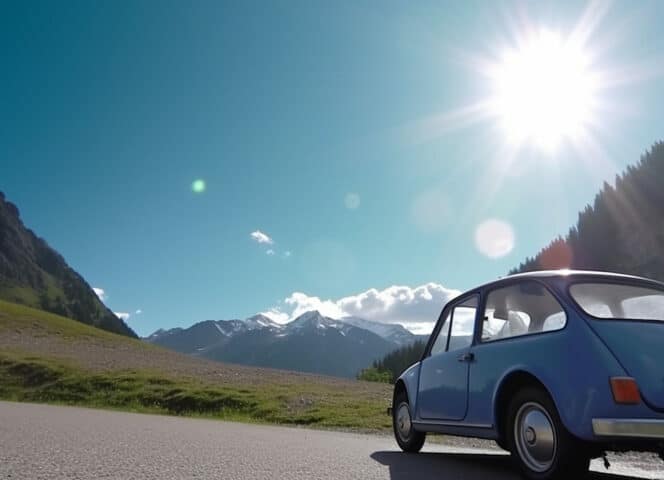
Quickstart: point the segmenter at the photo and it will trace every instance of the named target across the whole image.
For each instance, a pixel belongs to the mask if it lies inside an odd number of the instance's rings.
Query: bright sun
[[[595,76],[590,70],[589,58],[582,48],[552,32],[543,31],[525,41],[517,47],[506,50],[498,61],[491,66],[489,74],[493,81],[493,94],[489,102],[492,115],[498,116],[511,144],[521,145],[529,143],[544,150],[553,150],[564,140],[575,140],[584,134],[592,122],[596,105],[596,86]]]

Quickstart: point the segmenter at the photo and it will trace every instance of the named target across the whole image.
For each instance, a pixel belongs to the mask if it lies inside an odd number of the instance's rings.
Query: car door
[[[471,295],[461,299],[446,308],[439,322],[435,339],[429,343],[427,353],[421,364],[418,397],[418,409],[419,417],[424,420],[461,420],[465,418],[468,401],[468,380],[470,364],[473,357],[471,348],[479,300],[479,295]]]

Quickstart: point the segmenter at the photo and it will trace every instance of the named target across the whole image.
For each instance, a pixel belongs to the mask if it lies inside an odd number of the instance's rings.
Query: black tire
[[[393,404],[392,419],[394,435],[399,446],[404,452],[415,453],[420,451],[426,439],[426,434],[413,429],[411,421],[412,417],[407,395],[405,391],[401,391],[395,396]],[[407,411],[407,425],[400,416],[405,414]]]
[[[499,448],[500,448],[504,450],[509,451],[509,446],[506,442],[506,440],[501,438],[496,440],[495,441]]]
[[[555,405],[547,392],[540,388],[528,387],[517,392],[512,399],[508,408],[505,437],[513,460],[523,476],[531,480],[547,480],[559,478],[583,478],[588,472],[590,457],[581,443],[567,431],[561,421]]]

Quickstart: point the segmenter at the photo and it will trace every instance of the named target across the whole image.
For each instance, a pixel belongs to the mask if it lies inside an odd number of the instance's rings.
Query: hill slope
[[[624,173],[616,177],[615,186],[605,183],[601,191],[596,195],[593,205],[589,205],[580,213],[576,226],[572,227],[566,236],[557,238],[533,258],[528,258],[510,273],[522,272],[543,269],[566,268],[613,271],[664,280],[664,187],[664,142],[659,142],[643,155],[637,165],[628,167]]]
[[[80,275],[69,266],[61,255],[50,247],[44,240],[38,237],[22,223],[18,208],[13,204],[5,200],[4,194],[0,191],[0,298],[62,315],[99,328],[124,335],[136,337],[135,333],[100,301],[92,289]]]
[[[56,315],[0,300],[0,399],[62,403],[160,413],[201,415],[219,418],[268,423],[295,424],[358,430],[386,430],[390,425],[390,418],[384,414],[392,394],[387,386],[309,374],[219,363],[180,354],[133,339],[103,331]]]

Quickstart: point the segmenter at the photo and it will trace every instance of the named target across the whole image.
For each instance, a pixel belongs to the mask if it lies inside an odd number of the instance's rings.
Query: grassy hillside
[[[0,398],[7,400],[47,402],[157,413],[200,416],[247,421],[369,431],[388,430],[391,420],[384,413],[392,395],[389,386],[286,371],[237,366],[196,359],[85,325],[57,315],[0,300]]]
[[[88,283],[75,270],[70,267],[62,256],[23,224],[18,208],[10,202],[5,200],[4,194],[0,191],[0,299],[29,306],[61,315],[109,331],[136,338],[135,333],[119,318],[102,303]]]

